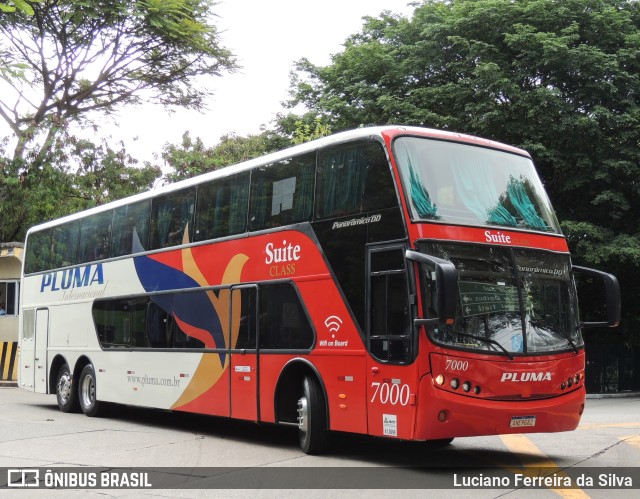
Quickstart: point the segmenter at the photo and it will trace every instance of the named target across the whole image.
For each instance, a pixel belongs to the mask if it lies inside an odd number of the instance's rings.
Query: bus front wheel
[[[66,363],[59,368],[56,379],[56,393],[57,403],[60,411],[67,413],[72,412],[76,412],[78,409],[78,399],[69,366]]]
[[[297,414],[299,438],[301,449],[308,454],[319,454],[327,448],[328,444],[328,434],[325,402],[322,390],[318,382],[313,378],[305,376],[302,386],[301,394],[298,400]]]
[[[84,414],[91,417],[98,416],[100,411],[100,403],[96,397],[96,378],[95,371],[92,365],[88,364],[83,369],[80,375],[78,386],[78,395],[81,409]]]

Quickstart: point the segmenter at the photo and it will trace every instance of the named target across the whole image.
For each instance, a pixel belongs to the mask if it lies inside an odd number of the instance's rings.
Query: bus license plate
[[[534,427],[536,422],[536,416],[519,416],[515,417],[512,417],[509,425],[511,428],[526,427]]]

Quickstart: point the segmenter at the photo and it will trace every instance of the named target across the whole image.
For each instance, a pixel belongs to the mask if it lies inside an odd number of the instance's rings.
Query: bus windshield
[[[453,262],[458,272],[458,301],[455,325],[448,325],[441,323],[429,332],[434,342],[459,348],[509,354],[528,354],[578,349],[583,343],[579,328],[576,292],[571,278],[569,256],[549,252],[511,248],[442,243],[423,243],[419,245],[420,251]],[[433,284],[425,268],[423,278],[428,290]]]
[[[394,143],[394,152],[400,170],[412,217],[416,221],[438,221],[448,223],[468,225],[485,225],[511,227],[555,233],[560,233],[559,224],[532,162],[529,158],[502,151],[446,141],[404,136],[396,139]]]

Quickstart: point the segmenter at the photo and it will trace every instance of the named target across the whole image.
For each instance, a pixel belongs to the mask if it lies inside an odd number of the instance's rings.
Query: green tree
[[[292,142],[295,144],[300,144],[330,135],[331,131],[330,127],[324,123],[320,117],[315,117],[312,123],[304,122],[303,120],[299,119],[295,121]]]
[[[69,180],[65,172],[47,162],[31,165],[27,169],[26,164],[31,158],[11,160],[6,154],[0,154],[0,218],[0,241],[10,242],[23,240],[24,232],[20,227],[27,226],[40,221],[46,220],[69,213],[63,208]],[[6,148],[6,140],[2,143]],[[27,184],[31,188],[24,188]]]
[[[142,166],[127,153],[122,142],[114,149],[105,138],[98,145],[91,141],[64,134],[57,137],[45,160],[26,169],[22,159],[10,160],[0,152],[0,188],[8,197],[8,201],[0,204],[0,218],[4,221],[0,226],[0,241],[14,241],[20,239],[19,226],[10,221],[21,220],[26,227],[40,222],[128,196],[153,187],[162,174],[160,167],[147,163]],[[24,188],[24,184],[29,184],[30,188]]]
[[[337,130],[372,124],[393,123],[436,127],[475,134],[523,147],[532,153],[567,235],[576,261],[612,271],[620,277],[623,291],[624,330],[632,331],[640,325],[640,291],[636,283],[640,278],[640,141],[640,3],[629,0],[464,0],[441,1],[429,0],[417,6],[411,19],[387,13],[367,19],[361,32],[348,38],[342,53],[334,55],[330,65],[322,67],[303,59],[297,65],[298,73],[293,82],[291,105],[303,104]]]
[[[180,145],[168,144],[163,148],[162,157],[166,166],[173,170],[167,177],[170,182],[177,181],[255,158],[291,145],[289,139],[270,131],[266,131],[256,135],[239,136],[235,134],[230,134],[222,136],[219,143],[212,147],[206,147],[200,138],[192,139],[189,132],[185,132]]]
[[[71,137],[65,142],[68,153],[68,160],[71,164],[69,175],[71,181],[67,201],[69,211],[75,211],[98,205],[135,194],[143,190],[151,189],[162,174],[161,167],[146,163],[142,167],[139,162],[127,153],[123,143],[119,143],[117,148],[112,147],[109,140],[104,137],[99,145],[88,140]]]
[[[209,94],[202,77],[221,75],[222,71],[235,69],[235,62],[230,52],[220,45],[217,29],[213,23],[213,4],[208,0],[116,0],[109,2],[98,0],[26,0],[5,3],[0,19],[0,116],[13,133],[12,152],[6,152],[6,163],[12,163],[13,176],[0,179],[0,204],[10,202],[8,185],[35,190],[33,170],[43,169],[56,153],[55,140],[73,124],[86,126],[125,105],[149,102],[171,107],[202,108],[204,98]],[[11,220],[16,226],[12,233],[23,235],[25,218]]]
[[[17,9],[29,15],[33,15],[34,11],[30,4],[25,0],[8,0],[6,1],[0,1],[0,12],[15,12]]]

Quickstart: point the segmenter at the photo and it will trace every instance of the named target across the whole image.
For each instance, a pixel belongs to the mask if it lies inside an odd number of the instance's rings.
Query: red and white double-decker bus
[[[377,127],[345,132],[33,227],[28,233],[23,268],[20,386],[31,391],[56,394],[60,410],[97,415],[105,401],[298,426],[302,450],[313,454],[325,448],[328,431],[352,432],[399,439],[447,442],[458,436],[573,430],[578,424],[585,405],[585,356],[574,276],[576,271],[601,279],[607,292],[607,325],[616,325],[620,314],[618,281],[608,274],[572,266],[567,244],[529,155],[520,149],[469,136],[421,128]]]

